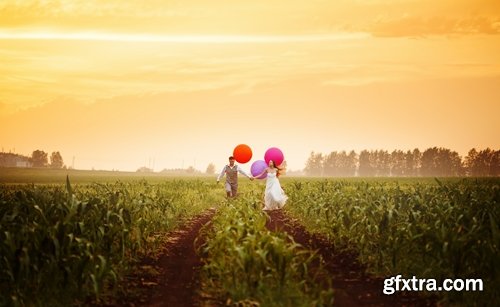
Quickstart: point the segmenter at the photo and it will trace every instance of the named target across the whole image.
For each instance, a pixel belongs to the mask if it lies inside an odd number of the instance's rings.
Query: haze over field
[[[154,161],[155,170],[193,166],[203,171],[211,161],[220,169],[236,144],[247,143],[254,151],[254,159],[261,159],[267,147],[280,146],[291,169],[301,169],[312,150],[327,153],[334,150],[407,149],[443,146],[465,155],[470,148],[500,148],[500,2],[493,0],[467,1],[394,0],[324,1],[209,1],[105,1],[23,1],[0,2],[0,145],[4,150],[30,155],[33,150],[60,151],[69,166],[74,156],[76,168],[135,170]]]

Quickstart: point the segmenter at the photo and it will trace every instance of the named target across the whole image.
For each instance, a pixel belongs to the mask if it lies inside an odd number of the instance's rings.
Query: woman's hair
[[[276,176],[278,177],[283,173],[285,172],[286,165],[286,161],[282,161],[284,162],[279,166],[276,166],[275,162],[273,160],[269,160],[273,162],[273,167],[277,169]]]

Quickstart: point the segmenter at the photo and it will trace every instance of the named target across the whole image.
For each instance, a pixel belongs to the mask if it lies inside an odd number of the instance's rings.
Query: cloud
[[[238,1],[218,0],[210,1],[196,0],[172,2],[157,0],[144,1],[134,0],[128,1],[110,0],[60,1],[13,0],[0,2],[0,29],[7,30],[40,31],[66,33],[97,32],[106,39],[132,39],[122,36],[131,33],[149,34],[153,40],[160,39],[154,35],[168,34],[188,35],[185,40],[190,41],[197,35],[208,35],[209,40],[219,40],[216,35],[277,35],[326,35],[341,31],[357,32],[364,31],[375,35],[387,37],[442,35],[498,34],[500,26],[500,5],[498,0],[421,0],[417,1],[371,0],[301,1],[297,0],[253,1]],[[114,36],[102,33],[116,34]]]
[[[462,18],[439,17],[441,16],[430,17],[416,16],[407,15],[397,18],[381,18],[365,28],[366,31],[376,36],[389,37],[419,37],[443,35],[459,35],[482,34],[500,34],[500,18],[496,17],[487,17],[481,16]]]
[[[109,0],[105,1],[87,0],[64,1],[54,0],[40,1],[36,0],[0,1],[0,28],[6,29],[43,30],[54,30],[73,31],[77,30],[98,31],[132,31],[154,33],[162,32],[166,28],[179,24],[183,24],[185,20],[194,15],[200,14],[195,6],[183,8],[171,3],[167,4],[163,1],[129,1]]]
[[[159,35],[137,34],[94,33],[76,32],[71,33],[41,32],[0,31],[0,39],[7,40],[51,40],[74,41],[97,41],[120,42],[162,43],[201,44],[273,44],[331,42],[366,38],[370,36],[365,33],[337,33],[317,35],[219,35]]]
[[[261,46],[236,44],[205,46],[201,48],[195,45],[173,45],[166,43],[139,44],[132,42],[36,41],[11,42],[0,60],[0,100],[22,104],[39,104],[41,99],[51,99],[62,96],[69,96],[89,102],[104,97],[164,92],[186,92],[211,89],[232,88],[237,93],[251,91],[256,85],[285,80],[299,74],[316,75],[328,70],[333,72],[337,70],[322,53],[327,54],[344,42],[317,42],[313,44],[265,44]]]

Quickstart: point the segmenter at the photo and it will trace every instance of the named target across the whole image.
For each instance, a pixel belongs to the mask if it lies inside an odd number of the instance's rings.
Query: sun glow
[[[84,32],[69,33],[43,32],[0,32],[0,39],[5,40],[66,40],[89,41],[105,41],[128,42],[149,42],[172,43],[217,44],[232,43],[236,44],[241,43],[245,44],[256,43],[297,43],[320,42],[362,39],[370,37],[369,33],[342,33],[319,35],[316,34],[312,35],[163,35],[141,34],[128,34],[106,33]]]
[[[0,146],[6,150],[30,155],[34,149],[60,151],[66,161],[74,156],[76,168],[135,170],[149,157],[156,157],[156,169],[194,166],[200,170],[213,162],[219,169],[237,143],[248,143],[257,154],[272,146],[283,149],[290,170],[302,169],[311,151],[327,153],[336,150],[407,149],[443,146],[464,154],[472,148],[498,148],[500,127],[495,115],[500,113],[500,5],[498,0],[418,0],[297,1],[283,0],[264,1],[196,0],[176,1],[106,0],[65,1],[55,0],[0,0]]]

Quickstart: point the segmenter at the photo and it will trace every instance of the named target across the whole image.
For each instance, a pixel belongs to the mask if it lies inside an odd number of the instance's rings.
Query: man
[[[246,176],[251,180],[253,180],[253,176],[250,176],[241,169],[235,164],[235,160],[233,156],[229,156],[229,165],[225,165],[219,176],[217,178],[217,184],[224,175],[226,175],[225,189],[228,197],[236,197],[237,193],[238,185],[238,172]]]

